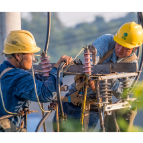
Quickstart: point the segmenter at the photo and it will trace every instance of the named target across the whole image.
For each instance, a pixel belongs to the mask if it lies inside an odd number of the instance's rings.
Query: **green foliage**
[[[59,58],[63,55],[68,55],[74,57],[75,57],[78,52],[79,52],[81,48],[85,46],[93,43],[95,39],[104,34],[115,34],[121,25],[127,22],[133,21],[137,21],[137,14],[132,12],[123,18],[115,19],[107,23],[104,21],[103,17],[97,16],[93,22],[91,23],[82,23],[78,24],[74,27],[67,28],[61,23],[56,12],[52,12],[51,15],[51,31],[49,44],[48,55],[52,56],[50,57],[51,62],[57,62]],[[47,17],[46,13],[40,12],[32,12],[32,21],[28,21],[24,19],[22,19],[22,29],[27,30],[28,30],[34,35],[37,45],[43,49],[44,49],[46,40],[47,21]]]
[[[125,109],[118,110],[117,115],[118,116],[117,120],[119,127],[120,125],[120,130],[123,132],[143,132],[143,127],[133,125],[135,126],[130,125],[132,126],[129,127],[128,125],[130,124],[128,124],[129,120],[131,121],[132,120],[133,120],[136,115],[137,111],[143,110],[143,87],[142,89],[143,85],[143,82],[141,81],[140,80],[134,88],[133,91],[133,97],[131,98],[136,98],[136,100],[135,101],[131,103],[131,107],[133,108],[129,109],[131,110]],[[126,121],[127,117],[131,117],[127,119],[130,119],[128,120],[127,120]]]
[[[137,101],[131,104],[137,107],[139,111],[140,110],[143,110],[143,82],[141,81],[139,81],[133,90],[133,94],[134,96],[132,97],[137,98]]]

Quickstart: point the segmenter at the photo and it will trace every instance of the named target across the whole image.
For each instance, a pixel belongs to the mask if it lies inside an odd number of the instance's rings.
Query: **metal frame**
[[[129,94],[132,90],[133,88],[136,84],[138,80],[142,69],[143,61],[143,49],[140,63],[139,68],[139,72],[137,69],[137,65],[134,63],[107,64],[103,64],[93,65],[92,68],[92,75],[88,78],[92,78],[96,80],[96,85],[95,83],[96,89],[96,93],[97,101],[95,104],[99,105],[98,106],[99,115],[100,119],[100,126],[103,131],[105,131],[103,116],[103,111],[108,113],[113,110],[125,108],[129,108],[131,107],[128,101],[133,101],[136,99],[130,98],[129,99]],[[128,85],[128,77],[135,77],[135,79],[131,87],[129,93],[125,92],[124,94],[123,101],[121,98],[120,102],[119,102],[112,104],[108,102],[109,98],[110,98],[109,94],[110,90],[108,90],[108,79],[121,78],[123,79],[123,90],[125,91],[129,88]],[[65,75],[71,75],[84,74],[83,70],[82,65],[71,65],[68,69],[64,74]],[[138,17],[138,23],[142,25],[143,27],[143,13],[139,12],[137,13]],[[39,75],[39,71],[41,74],[41,65],[37,66],[35,66],[36,71]],[[104,89],[101,89],[100,84],[100,82],[104,82]],[[137,53],[137,57],[141,56],[140,55],[140,48],[138,48]],[[114,72],[128,72],[126,73],[112,73]],[[86,96],[85,94],[84,98]],[[102,93],[102,97],[101,95]]]

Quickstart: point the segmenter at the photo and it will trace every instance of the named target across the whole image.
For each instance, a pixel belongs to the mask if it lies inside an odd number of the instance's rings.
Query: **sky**
[[[94,21],[95,17],[96,16],[100,16],[104,17],[105,21],[107,22],[111,20],[111,19],[115,19],[120,17],[124,17],[128,12],[59,12],[58,14],[60,19],[65,25],[66,26],[71,27],[69,26],[74,26],[79,23],[84,22],[90,22]]]
[[[96,16],[100,16],[104,17],[105,21],[107,22],[111,20],[111,19],[115,19],[120,17],[124,17],[128,12],[58,12],[58,14],[59,18],[64,25],[68,27],[72,27],[79,23],[86,22],[90,22],[94,21],[95,17]],[[28,19],[26,20],[30,20],[31,18],[30,14],[27,12],[22,12],[22,17]]]

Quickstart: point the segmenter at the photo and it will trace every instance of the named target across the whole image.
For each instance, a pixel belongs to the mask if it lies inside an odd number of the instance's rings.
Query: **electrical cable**
[[[142,20],[141,17],[139,16],[141,16],[140,12],[137,12],[137,16],[138,24],[141,24],[143,22],[143,18]],[[141,45],[137,50],[137,55],[139,61],[140,52],[141,47]]]
[[[44,112],[48,113],[50,111],[44,111],[42,107],[41,106],[37,92],[36,83],[35,82],[35,78],[33,66],[33,55],[32,58],[32,75],[34,83],[34,88],[37,99],[39,106],[42,112]],[[47,38],[44,51],[45,51],[45,55],[46,54],[48,47],[49,43],[49,39],[50,33],[49,35],[50,31],[50,24],[51,26],[50,22],[51,21],[50,18],[50,12],[48,12],[48,16],[47,20],[48,18],[47,22],[48,20],[49,22],[47,30]]]
[[[39,131],[41,127],[45,121],[49,116],[51,114],[52,110],[48,110],[50,111],[44,115],[44,116],[39,123],[35,131],[35,132],[39,132]]]
[[[61,62],[57,70],[57,76],[56,83],[57,95],[57,99],[59,107],[59,110],[62,118],[64,118],[64,114],[63,109],[61,98],[60,87],[60,74],[61,70],[65,64],[65,62]]]
[[[138,75],[135,77],[135,79],[132,84],[129,90],[131,90],[127,93],[130,94],[131,93],[137,82],[139,78],[142,71],[143,63],[143,44],[142,46],[142,52],[141,59],[139,67]],[[141,12],[137,12],[138,19],[138,23],[141,24],[142,28],[143,26],[143,13]],[[138,52],[138,54],[139,54],[139,53]]]
[[[33,55],[32,58],[32,75],[34,83],[34,88],[37,99],[40,109],[44,112],[48,113],[50,111],[44,111],[41,106],[37,92],[36,84],[35,79],[34,71],[33,66]]]
[[[68,66],[67,64],[67,67],[62,71],[65,72],[72,63],[79,55],[84,49],[84,47],[83,47],[76,56],[70,63]]]
[[[51,27],[51,14],[52,13],[48,12],[47,17],[47,36],[45,45],[45,49],[44,50],[47,55],[47,52],[49,44],[50,31]]]
[[[17,115],[19,113],[15,113],[7,111],[7,110],[4,103],[3,96],[1,88],[1,77],[0,80],[0,92],[2,103],[4,110],[6,113],[11,114]]]
[[[42,56],[46,57],[49,44],[50,31],[51,27],[51,13],[49,12],[47,12],[47,34],[45,46],[44,51],[44,55]],[[45,122],[44,124],[43,122],[43,127],[45,133],[46,131]],[[44,109],[44,107],[43,103],[41,103],[42,109]],[[42,110],[42,119],[44,117],[44,113]]]

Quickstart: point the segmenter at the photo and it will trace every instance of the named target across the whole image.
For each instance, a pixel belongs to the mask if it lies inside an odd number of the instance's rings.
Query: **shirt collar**
[[[115,47],[112,54],[111,62],[112,61],[114,63],[118,62],[116,63],[118,63],[124,59],[125,59],[135,54],[135,53],[130,54],[128,57],[124,58],[119,58],[117,61],[117,57],[115,53]]]
[[[7,61],[4,61],[3,64],[7,67],[11,67],[16,68],[16,67]]]

